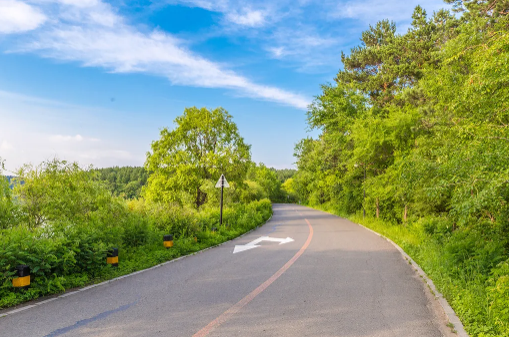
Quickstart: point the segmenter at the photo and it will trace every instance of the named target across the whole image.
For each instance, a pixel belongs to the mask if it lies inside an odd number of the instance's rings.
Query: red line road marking
[[[308,248],[313,236],[313,228],[307,219],[305,219],[309,228],[309,234],[307,240],[298,252],[281,268],[273,275],[249,294],[206,326],[192,336],[195,337],[202,337],[206,336],[216,328],[225,322],[250,302],[258,295],[261,293],[275,281],[291,266],[295,263],[295,262],[304,252]]]

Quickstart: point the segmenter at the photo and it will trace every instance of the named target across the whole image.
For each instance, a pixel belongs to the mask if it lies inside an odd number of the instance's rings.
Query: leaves
[[[174,202],[181,204],[193,204],[198,208],[206,202],[208,195],[201,190],[206,181],[216,180],[223,174],[227,177],[228,181],[241,186],[250,163],[250,146],[245,143],[230,115],[222,108],[211,110],[205,108],[199,109],[195,107],[185,109],[184,114],[175,119],[176,128],[170,131],[167,127],[162,130],[160,139],[152,143],[152,152],[147,153],[146,169],[151,172],[147,188],[143,191],[146,198],[153,201]]]

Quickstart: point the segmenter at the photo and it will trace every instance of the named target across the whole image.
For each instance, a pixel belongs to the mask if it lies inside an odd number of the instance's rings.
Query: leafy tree
[[[250,180],[256,182],[258,186],[263,190],[262,198],[268,198],[272,201],[282,201],[283,197],[281,189],[281,181],[279,180],[275,170],[267,168],[262,162],[258,165],[252,165],[248,172],[247,177]]]
[[[230,115],[226,110],[220,108],[212,109],[191,107],[185,109],[184,114],[175,119],[176,128],[172,130],[165,128],[161,131],[161,138],[152,143],[152,151],[148,153],[145,165],[146,170],[151,172],[144,194],[147,199],[155,201],[186,203],[193,204],[198,208],[207,201],[207,194],[202,186],[207,183],[214,183],[223,173],[231,184],[241,186],[250,163],[250,146],[245,143]]]
[[[361,45],[352,49],[349,55],[342,54],[344,66],[332,84],[326,84],[308,111],[308,125],[321,131],[317,139],[303,139],[295,148],[298,171],[282,188],[295,193],[297,200],[341,213],[354,214],[365,209],[368,216],[379,217],[393,224],[412,224],[403,231],[419,236],[422,229],[425,234],[422,243],[430,245],[424,253],[433,255],[433,265],[437,265],[436,255],[451,264],[439,267],[427,266],[436,272],[437,280],[444,285],[472,335],[487,336],[509,336],[507,321],[507,262],[496,265],[509,257],[509,90],[509,0],[476,1],[472,0],[447,0],[461,16],[454,16],[442,9],[429,18],[421,7],[416,7],[410,29],[404,34],[397,34],[394,24],[384,19],[362,34]],[[387,228],[389,232],[401,230]]]
[[[112,193],[116,196],[122,196],[128,199],[140,198],[142,188],[147,184],[148,176],[148,172],[142,167],[114,167],[108,168],[96,169],[95,171],[99,173],[99,179],[105,182]]]
[[[287,198],[287,201],[295,203],[295,202],[299,201],[297,200],[298,196],[295,190],[294,182],[294,178],[289,178],[285,180],[285,181],[281,186],[282,191],[286,194]]]
[[[298,170],[292,169],[280,169],[270,168],[271,170],[275,172],[278,179],[281,183],[283,183],[287,180],[291,178],[297,171]]]
[[[446,3],[453,4],[453,10],[460,13],[464,13],[463,18],[467,20],[477,17],[489,17],[496,18],[501,16],[505,16],[509,14],[509,0],[444,0]]]
[[[115,218],[119,213],[123,211],[123,207],[112,198],[111,194],[107,189],[96,177],[90,168],[82,168],[77,164],[55,159],[43,163],[38,166],[26,165],[18,170],[13,193],[20,204],[23,221],[29,228],[35,228],[50,222],[61,221],[66,221],[77,224],[84,224],[90,221],[100,221],[107,225],[107,219]]]
[[[435,62],[434,52],[438,51],[440,44],[450,37],[457,21],[449,12],[442,10],[434,14],[432,19],[428,20],[425,10],[418,6],[414,9],[412,25],[407,34],[403,35],[396,35],[396,23],[383,20],[362,33],[361,46],[354,47],[348,56],[342,53],[342,61],[344,65],[344,70],[339,71],[335,82],[347,84],[369,96],[373,107],[382,107],[392,102],[396,94],[402,90],[413,87],[423,75],[424,65]]]
[[[19,220],[19,209],[15,203],[12,196],[9,179],[3,175],[3,171],[5,170],[4,161],[0,156],[0,229],[4,229],[9,228],[16,225]]]

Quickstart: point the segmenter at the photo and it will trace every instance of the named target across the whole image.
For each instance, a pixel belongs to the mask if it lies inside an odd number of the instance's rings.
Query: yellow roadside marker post
[[[171,235],[164,235],[163,237],[163,241],[164,247],[168,249],[169,248],[173,247],[173,235],[169,234]]]
[[[113,267],[118,267],[118,248],[113,248],[109,250],[107,254],[107,264],[109,264]]]
[[[26,289],[29,287],[30,283],[30,267],[26,265],[19,265],[16,267],[17,271],[17,277],[12,280],[12,283],[15,288],[22,289]]]

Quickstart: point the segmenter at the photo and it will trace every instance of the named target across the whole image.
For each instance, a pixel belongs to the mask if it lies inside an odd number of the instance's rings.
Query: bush
[[[494,321],[494,323],[498,328],[500,336],[509,336],[509,259],[504,262],[502,262],[492,271],[492,275],[489,279],[487,283],[488,284],[487,291],[489,303],[489,310],[490,316]]]
[[[219,227],[219,209],[204,209],[200,211],[178,208],[160,204],[148,204],[142,200],[131,202],[122,208],[121,216],[117,218],[108,218],[104,216],[90,217],[87,223],[74,223],[67,220],[50,221],[39,227],[22,226],[0,231],[0,309],[45,295],[61,292],[66,289],[111,278],[149,267],[176,257],[194,252],[233,238],[259,225],[268,219],[272,213],[272,208],[269,200],[256,201],[249,204],[233,204],[224,209],[224,225]],[[15,267],[20,264],[28,264],[31,269],[31,285],[29,289],[15,292],[11,282],[15,274]],[[112,268],[106,264],[106,252],[113,247],[118,247],[120,264],[118,268]],[[174,234],[174,248],[166,250],[162,244],[163,234]],[[210,232],[213,226],[218,227],[218,233]],[[198,237],[198,243],[193,238]]]

